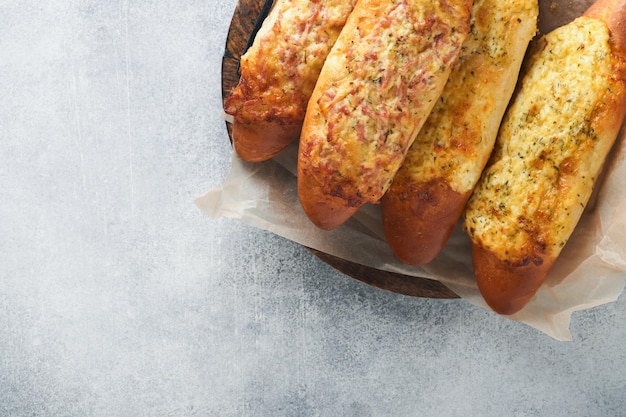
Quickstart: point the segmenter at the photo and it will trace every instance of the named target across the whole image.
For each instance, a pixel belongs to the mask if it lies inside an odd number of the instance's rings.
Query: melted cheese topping
[[[225,102],[225,112],[234,116],[240,122],[252,122],[260,120],[290,122],[294,123],[302,122],[308,102],[324,62],[354,6],[357,0],[277,0],[254,40],[253,44],[240,60],[241,81]]]
[[[432,180],[442,178],[453,190],[462,194],[471,191],[478,180],[490,154],[507,104],[513,92],[523,57],[530,41],[535,34],[538,9],[537,1],[520,0],[504,2],[500,0],[476,0],[472,8],[470,32],[463,45],[462,51],[440,98],[412,146],[402,167],[395,178],[399,183],[410,181],[416,183],[427,183]]]
[[[320,182],[325,182],[325,192],[344,198],[352,205],[378,201],[387,189],[414,138],[441,92],[469,28],[469,7],[466,0],[425,2],[401,0],[379,1],[371,0],[358,3],[346,26],[327,60],[320,78],[329,82],[318,85],[309,106],[310,122],[316,127],[306,130],[314,135],[302,139],[303,160],[311,165],[310,174],[318,176]]]
[[[594,182],[604,160],[608,146],[600,141],[596,133],[598,114],[604,111],[603,104],[612,87],[611,71],[612,63],[608,29],[603,22],[582,16],[570,24],[560,28],[545,36],[538,44],[538,51],[531,59],[519,93],[505,117],[492,159],[467,207],[465,227],[473,241],[492,251],[513,265],[541,264],[545,256],[556,257],[571,234],[590,196]]]

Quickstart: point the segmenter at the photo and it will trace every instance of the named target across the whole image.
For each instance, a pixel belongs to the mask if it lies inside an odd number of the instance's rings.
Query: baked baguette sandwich
[[[323,229],[334,229],[343,223],[365,204],[379,202],[403,160],[407,151],[441,93],[469,29],[470,0],[359,0],[324,65],[308,106],[300,140],[298,163],[298,194],[305,212],[314,224]]]
[[[249,48],[240,59],[240,81],[224,102],[224,112],[233,116],[232,137],[234,149],[241,158],[250,162],[256,162],[266,160],[278,154],[299,136],[307,104],[327,55],[333,45],[354,5],[357,0],[276,0]]]
[[[386,238],[395,255],[403,262],[415,265],[423,265],[431,261],[442,249],[461,217],[466,203],[491,153],[503,115],[514,91],[522,62],[530,41],[537,32],[538,2],[529,0],[475,0],[471,14],[471,30],[463,45],[461,53],[441,96],[410,149],[403,164],[395,176],[392,184],[382,200],[382,219]]]
[[[626,0],[599,0],[584,15],[542,37],[535,45],[519,89],[503,121],[492,158],[467,206],[464,226],[472,241],[472,254],[477,285],[489,306],[499,314],[512,314],[523,308],[538,290],[573,231],[589,199],[606,157],[615,141],[626,111]]]

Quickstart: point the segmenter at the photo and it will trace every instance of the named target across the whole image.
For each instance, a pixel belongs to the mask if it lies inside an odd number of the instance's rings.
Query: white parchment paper
[[[197,207],[213,218],[228,217],[252,226],[267,230],[298,243],[353,262],[383,270],[439,280],[470,303],[488,309],[477,288],[473,277],[471,257],[471,243],[459,225],[439,256],[424,268],[408,267],[397,260],[385,242],[383,235],[379,207],[374,205],[364,207],[344,225],[333,231],[323,231],[315,227],[305,215],[298,200],[295,174],[297,157],[297,143],[272,160],[253,164],[242,161],[233,153],[230,170],[222,187],[210,190],[196,200]],[[623,289],[626,270],[626,194],[622,178],[626,178],[625,136],[626,130],[622,129],[619,139],[607,163],[605,172],[576,230],[538,293],[523,310],[508,318],[525,323],[558,340],[572,340],[569,328],[572,312],[617,300]],[[540,31],[544,33],[577,17],[592,3],[588,0],[579,1],[540,1]]]

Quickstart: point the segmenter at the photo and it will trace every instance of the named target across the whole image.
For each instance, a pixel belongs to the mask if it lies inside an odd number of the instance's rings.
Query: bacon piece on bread
[[[431,261],[442,249],[461,217],[466,203],[492,151],[500,123],[514,90],[522,62],[530,41],[537,32],[538,1],[520,0],[507,1],[495,0],[475,0],[471,15],[471,30],[463,45],[462,51],[440,98],[410,149],[404,162],[382,200],[382,218],[386,239],[398,258],[408,264],[423,265]]]
[[[324,65],[308,106],[300,140],[298,167],[298,194],[305,212],[314,224],[324,229],[334,229],[347,220],[363,205],[378,202],[386,191],[412,143],[442,91],[468,32],[471,0],[359,0]]]
[[[232,136],[234,149],[241,158],[250,162],[256,162],[266,160],[278,154],[299,136],[307,104],[327,55],[333,45],[354,5],[357,0],[276,0],[272,8],[255,37],[251,46],[240,59],[240,81],[224,102],[224,111],[233,117]]]

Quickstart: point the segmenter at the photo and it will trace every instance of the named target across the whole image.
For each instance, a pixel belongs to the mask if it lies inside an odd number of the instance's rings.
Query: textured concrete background
[[[228,168],[230,149],[221,116],[220,67],[225,38],[235,1],[160,0],[128,1],[51,0],[46,2],[3,0],[0,4],[0,320],[0,416],[420,416],[619,416],[626,410],[626,300],[573,315],[573,343],[556,342],[537,331],[458,301],[421,300],[387,293],[362,285],[336,272],[293,243],[228,220],[209,220],[192,204],[195,197],[221,184]]]

